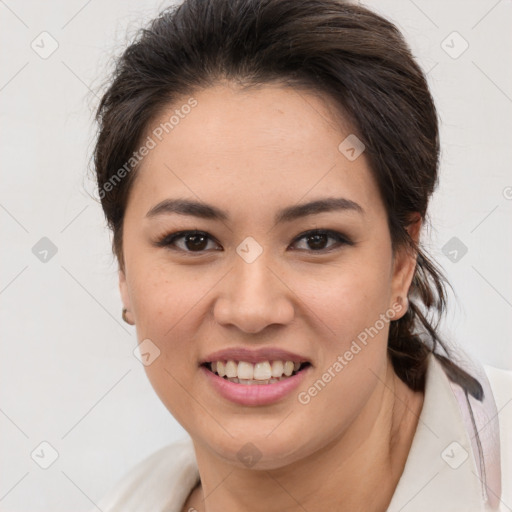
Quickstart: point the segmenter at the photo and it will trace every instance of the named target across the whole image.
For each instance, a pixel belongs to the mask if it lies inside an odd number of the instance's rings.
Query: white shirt
[[[463,512],[512,511],[511,441],[512,437],[512,372],[486,366],[485,370],[472,360],[464,366],[483,384],[485,396],[482,402],[469,397],[481,440],[483,460],[480,456],[465,397],[461,389],[448,379],[441,364],[431,354],[427,371],[424,402],[407,461],[387,512]],[[97,506],[104,512],[181,512],[188,495],[200,480],[192,440],[187,439],[165,446],[132,468]],[[496,403],[503,409],[497,410]]]

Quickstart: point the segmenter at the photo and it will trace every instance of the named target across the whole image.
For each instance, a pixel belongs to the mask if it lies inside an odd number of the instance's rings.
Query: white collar
[[[494,413],[496,407],[485,374],[477,373],[485,394],[483,403],[469,397],[477,426],[482,438],[483,458],[479,455],[473,427],[469,424],[470,416],[465,396],[460,387],[450,382],[441,364],[434,356],[430,355],[426,378],[424,401],[417,428],[403,472],[387,512],[454,511],[471,512],[497,510],[500,491],[499,458],[499,433],[496,442],[497,417]],[[480,460],[486,461],[487,471],[480,469]],[[499,469],[496,473],[496,456]]]

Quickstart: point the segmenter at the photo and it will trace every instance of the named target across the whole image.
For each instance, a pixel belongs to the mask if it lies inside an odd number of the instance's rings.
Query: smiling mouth
[[[211,372],[220,377],[231,382],[246,385],[260,385],[277,383],[292,377],[312,365],[308,362],[276,361],[264,361],[253,364],[245,361],[240,361],[228,360],[224,361],[206,362],[201,365]]]

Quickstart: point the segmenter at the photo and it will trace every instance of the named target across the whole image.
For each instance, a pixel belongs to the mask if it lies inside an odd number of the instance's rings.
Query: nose
[[[247,333],[256,333],[273,324],[288,324],[293,320],[295,312],[293,302],[293,293],[279,273],[262,255],[255,262],[249,263],[238,257],[234,268],[222,282],[219,296],[215,303],[214,312],[215,321],[224,326],[232,325]]]

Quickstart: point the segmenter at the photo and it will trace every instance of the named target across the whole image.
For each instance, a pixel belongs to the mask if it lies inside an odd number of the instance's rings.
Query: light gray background
[[[136,462],[161,446],[185,434],[156,397],[137,358],[132,353],[137,343],[134,329],[121,322],[115,265],[100,206],[91,199],[94,184],[88,171],[94,133],[92,112],[112,54],[121,50],[129,35],[167,3],[153,1],[81,0],[51,2],[0,0],[0,76],[2,181],[0,203],[3,254],[0,269],[0,324],[2,332],[0,398],[1,459],[0,502],[1,511],[86,511]],[[425,245],[444,267],[459,297],[452,304],[444,329],[445,335],[487,364],[512,370],[511,332],[512,292],[511,280],[512,160],[512,51],[512,1],[374,0],[366,3],[399,25],[427,74],[442,120],[442,155],[441,182],[430,211],[434,227],[424,238]],[[48,237],[59,250],[48,262],[41,262],[31,250],[42,237]],[[469,249],[454,263],[443,252],[444,245],[455,236]],[[38,445],[45,440],[58,452],[58,459],[45,471],[30,456],[44,463],[52,451]],[[49,50],[51,42],[42,32],[47,30],[60,46],[45,60],[30,45]],[[452,32],[457,31],[470,46],[459,58],[453,58],[465,42]]]

